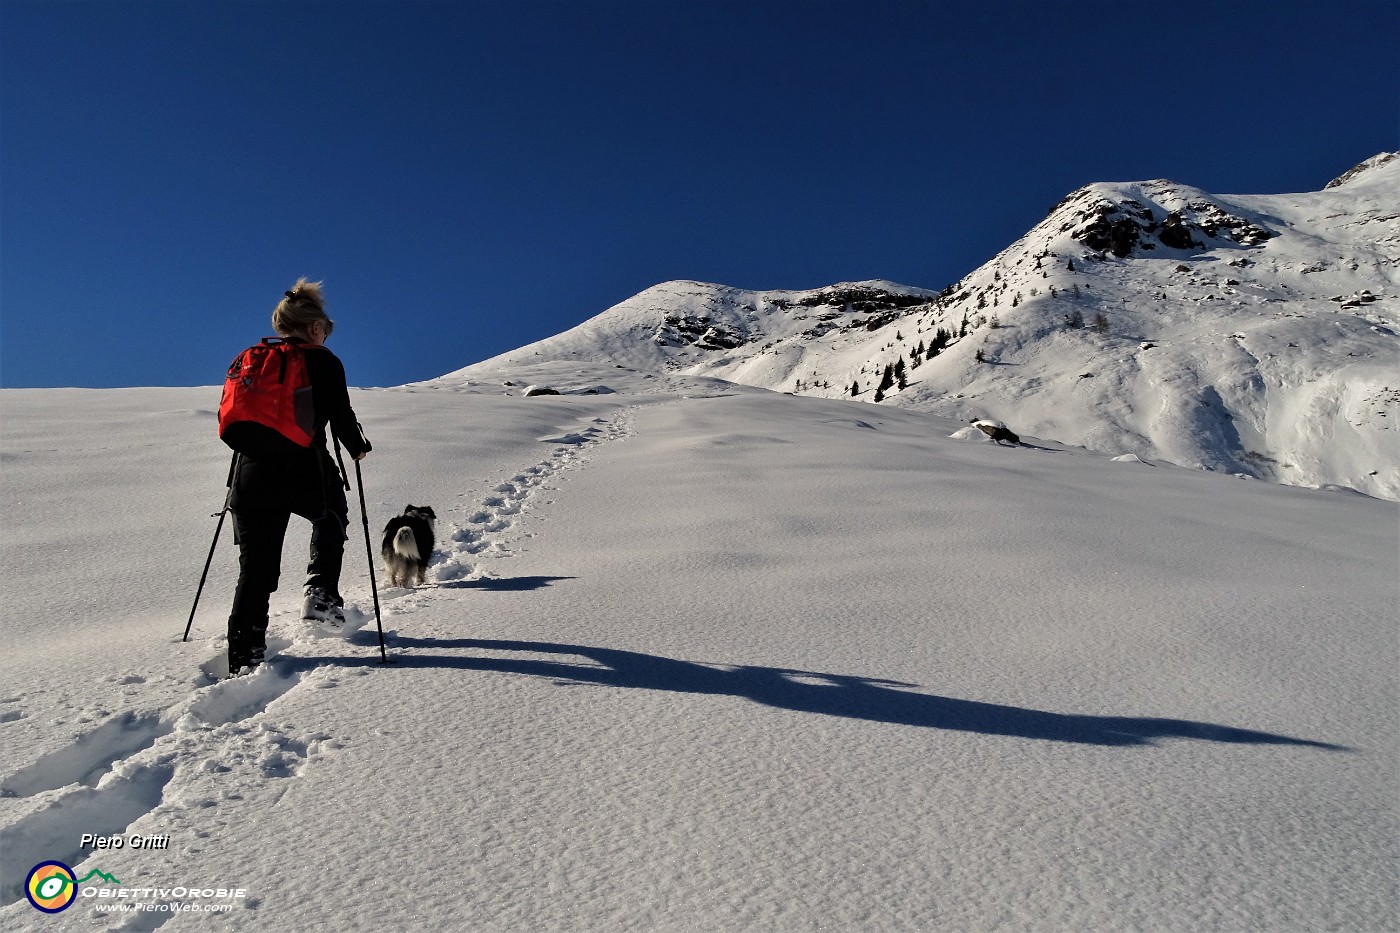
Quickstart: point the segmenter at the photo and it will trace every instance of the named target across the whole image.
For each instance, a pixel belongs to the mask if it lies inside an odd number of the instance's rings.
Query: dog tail
[[[406,526],[398,529],[392,541],[392,548],[395,553],[409,560],[417,561],[421,559],[418,549],[416,538],[411,528]]]

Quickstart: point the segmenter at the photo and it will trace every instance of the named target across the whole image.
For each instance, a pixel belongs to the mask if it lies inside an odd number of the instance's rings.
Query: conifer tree
[[[936,331],[933,339],[930,343],[927,353],[929,357],[935,356],[942,352],[951,342],[952,338],[951,332],[944,328],[940,327]]]

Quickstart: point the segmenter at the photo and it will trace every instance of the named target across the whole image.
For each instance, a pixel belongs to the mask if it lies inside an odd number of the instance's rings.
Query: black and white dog
[[[431,507],[420,507],[409,504],[402,514],[391,519],[385,526],[382,547],[382,554],[392,587],[423,584],[426,567],[431,557],[435,542],[433,526],[437,516]]]

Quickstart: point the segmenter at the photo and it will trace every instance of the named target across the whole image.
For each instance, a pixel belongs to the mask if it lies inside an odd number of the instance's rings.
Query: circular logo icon
[[[30,872],[26,880],[26,897],[33,907],[47,913],[57,913],[69,907],[76,897],[77,891],[76,879],[73,870],[65,864],[57,861],[46,861],[35,866]]]

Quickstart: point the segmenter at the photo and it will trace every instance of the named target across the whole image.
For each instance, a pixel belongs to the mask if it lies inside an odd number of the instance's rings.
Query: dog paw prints
[[[452,582],[469,578],[475,571],[476,567],[456,554],[445,559],[434,567],[436,579],[440,582]]]
[[[623,411],[611,418],[596,418],[585,428],[558,436],[542,438],[541,442],[556,445],[547,458],[523,469],[495,485],[477,505],[466,507],[463,521],[449,530],[441,547],[434,555],[430,572],[437,583],[448,584],[470,578],[480,571],[473,559],[483,556],[508,556],[510,552],[504,539],[534,502],[539,491],[554,488],[548,484],[561,473],[588,462],[584,452],[607,441],[623,437],[630,433],[630,413]],[[554,501],[546,498],[543,504]]]
[[[514,498],[502,496],[495,496],[485,499],[483,504],[493,511],[494,516],[498,519],[502,516],[510,516],[519,514],[521,510],[521,497]]]
[[[453,551],[445,556],[437,567],[442,568],[454,562],[460,563],[460,554],[476,555],[490,548],[493,543],[484,537],[488,533],[504,530],[511,523],[488,516],[475,520],[482,523],[480,528],[460,527],[454,530],[449,539],[454,546]]]
[[[287,790],[285,786],[278,787],[275,782],[303,776],[328,754],[345,747],[346,743],[320,731],[299,735],[284,725],[263,719],[223,725],[212,731],[200,745],[191,747],[185,757],[191,763],[181,769],[179,782],[166,792],[166,806],[181,808],[185,813],[216,808],[226,802],[241,801],[252,791],[271,794],[274,802]],[[207,817],[197,817],[198,822],[207,824]]]

